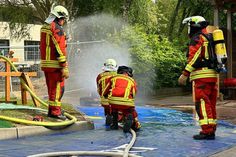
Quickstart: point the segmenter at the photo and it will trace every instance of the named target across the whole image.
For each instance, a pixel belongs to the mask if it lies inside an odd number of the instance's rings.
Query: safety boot
[[[105,124],[106,126],[110,126],[112,123],[112,115],[106,115],[106,119]]]
[[[113,112],[112,115],[112,123],[110,127],[111,130],[118,130],[118,113],[117,112]]]
[[[67,119],[66,116],[62,115],[63,114],[59,115],[53,115],[49,114],[51,115],[48,114],[48,117],[54,118],[62,120],[66,120]]]
[[[133,123],[133,118],[131,114],[127,114],[129,115],[125,118],[124,122],[123,131],[125,133],[129,132],[131,127]]]
[[[198,134],[193,136],[193,139],[198,140],[215,140],[215,133],[207,134],[205,134],[201,132]]]
[[[63,112],[62,110],[60,115],[54,115],[49,112],[48,113],[48,117],[54,118],[62,120],[66,120],[67,119],[65,115],[64,117],[64,110]]]
[[[110,131],[111,129],[112,120],[112,116],[107,114],[106,116],[105,125],[106,131]]]
[[[140,130],[141,126],[141,125],[139,121],[135,121],[131,128],[136,132]]]

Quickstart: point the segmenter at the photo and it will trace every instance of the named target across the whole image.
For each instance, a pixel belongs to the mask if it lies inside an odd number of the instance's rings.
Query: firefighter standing
[[[137,90],[136,83],[134,79],[132,78],[133,74],[132,75],[133,70],[129,67],[125,66],[119,66],[117,71],[117,75],[113,76],[110,80],[105,89],[103,95],[108,95],[109,104],[111,105],[112,111],[112,122],[111,129],[118,129],[118,112],[122,112],[124,117],[124,123],[123,130],[124,132],[128,132],[131,128],[135,130],[135,131],[139,130],[141,126],[138,120],[138,116],[136,111],[135,108],[134,100]]]
[[[188,77],[190,77],[190,81],[192,81],[193,85],[193,91],[195,94],[195,103],[196,111],[199,117],[199,123],[202,129],[199,134],[192,136],[196,140],[215,140],[215,133],[217,124],[216,117],[216,113],[217,87],[217,73],[214,69],[209,63],[209,55],[208,42],[206,38],[203,34],[208,34],[206,30],[208,23],[203,17],[199,16],[192,16],[194,17],[189,17],[183,20],[183,24],[188,23],[188,33],[191,40],[189,46],[189,51],[187,55],[188,62],[184,70],[178,80],[180,85],[185,85]]]
[[[66,36],[64,31],[63,26],[68,16],[68,12],[67,9],[60,5],[53,8],[50,13],[49,17],[45,20],[45,24],[42,26],[41,31],[40,47],[41,57],[41,68],[44,72],[47,86],[48,90],[49,101],[48,116],[61,119],[67,118],[62,114],[61,105],[61,99],[64,92],[64,79],[68,79],[69,75],[67,60],[66,55]]]
[[[104,112],[106,119],[105,125],[108,127],[109,127],[112,121],[111,110],[111,108],[108,102],[108,98],[103,96],[102,94],[105,88],[108,83],[109,79],[117,74],[116,69],[117,71],[117,64],[115,60],[113,59],[107,59],[104,64],[103,68],[103,72],[98,75],[96,79],[97,87],[98,94],[100,95],[100,103],[104,108]]]

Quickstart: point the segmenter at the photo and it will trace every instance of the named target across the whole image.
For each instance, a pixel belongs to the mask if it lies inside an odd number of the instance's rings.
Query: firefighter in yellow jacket
[[[115,60],[113,59],[107,59],[105,62],[102,70],[104,71],[98,75],[96,79],[97,87],[98,94],[100,95],[100,103],[104,108],[104,113],[106,118],[106,122],[105,123],[106,127],[109,127],[112,121],[111,110],[111,108],[108,102],[108,98],[102,95],[103,92],[105,88],[108,83],[109,79],[117,74],[116,69],[117,71],[117,64]]]
[[[67,9],[62,6],[55,6],[51,11],[49,17],[45,20],[45,24],[42,26],[41,31],[40,47],[41,59],[41,68],[45,75],[46,83],[48,89],[49,105],[48,112],[48,116],[61,119],[66,119],[62,112],[61,107],[61,99],[64,92],[64,79],[68,79],[69,75],[67,60],[66,55],[67,57],[66,48],[66,36],[64,31],[63,26],[66,21],[67,16],[68,18],[68,13]]]

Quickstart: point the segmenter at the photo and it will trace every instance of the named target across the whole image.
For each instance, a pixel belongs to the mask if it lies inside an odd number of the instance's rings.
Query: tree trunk
[[[176,17],[178,13],[180,6],[182,2],[182,0],[178,0],[176,7],[174,11],[170,20],[169,31],[168,36],[170,41],[172,41],[173,37],[172,35],[173,33],[173,29],[176,21]]]

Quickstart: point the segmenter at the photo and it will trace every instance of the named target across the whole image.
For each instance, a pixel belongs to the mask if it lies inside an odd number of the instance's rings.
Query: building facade
[[[0,53],[4,55],[7,55],[10,50],[14,51],[14,57],[19,59],[19,63],[26,63],[31,65],[34,64],[38,64],[39,62],[39,47],[40,35],[40,31],[41,25],[34,25],[30,24],[28,25],[29,29],[29,37],[22,38],[20,39],[16,39],[12,37],[11,38],[9,24],[6,22],[0,22]]]

